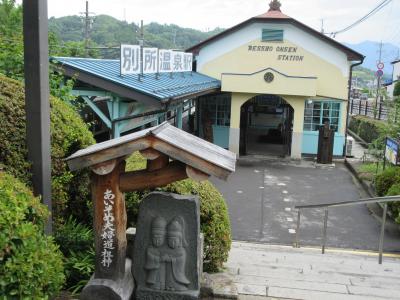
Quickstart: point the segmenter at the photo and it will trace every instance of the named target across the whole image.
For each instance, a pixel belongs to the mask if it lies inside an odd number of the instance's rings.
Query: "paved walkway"
[[[227,270],[232,276],[238,288],[240,299],[252,300],[257,299],[277,299],[344,300],[398,299],[400,299],[400,257],[385,257],[382,265],[378,264],[377,256],[371,253],[349,252],[328,250],[326,254],[322,255],[319,249],[304,248],[296,249],[292,247],[233,242],[232,249],[226,266]]]
[[[306,161],[294,162],[282,160],[265,160],[256,156],[254,159],[240,160],[237,166],[236,172],[229,177],[227,182],[216,179],[211,180],[225,197],[228,206],[232,228],[233,238],[237,240],[278,244],[292,245],[296,231],[297,212],[293,206],[359,199],[366,196],[343,163],[336,163],[335,168],[325,168],[316,167],[312,161]],[[364,205],[334,208],[329,210],[328,232],[327,247],[373,250],[377,250],[380,230],[380,221],[372,215],[369,209]],[[301,218],[300,241],[301,245],[314,246],[321,246],[324,211],[320,209],[315,209],[304,212]],[[400,251],[400,230],[387,228],[384,247],[385,251]]]

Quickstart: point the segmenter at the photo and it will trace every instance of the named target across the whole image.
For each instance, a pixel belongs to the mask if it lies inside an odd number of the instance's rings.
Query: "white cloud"
[[[122,20],[126,16],[127,21],[138,23],[142,18],[145,23],[154,22],[172,24],[204,30],[219,27],[228,28],[249,18],[266,12],[268,8],[268,0],[204,0],[200,1],[188,0],[171,0],[167,1],[153,0],[89,0],[90,11],[96,14],[107,14]],[[324,19],[325,30],[331,32],[345,27],[364,15],[382,1],[378,0],[282,0],[282,12],[318,30],[321,26],[321,19]],[[383,40],[400,45],[400,1],[394,0],[388,6],[367,21],[348,32],[337,37],[339,41],[356,42],[367,40]],[[70,0],[66,1],[54,0],[48,0],[49,16],[57,17],[78,14],[85,10],[85,0]]]

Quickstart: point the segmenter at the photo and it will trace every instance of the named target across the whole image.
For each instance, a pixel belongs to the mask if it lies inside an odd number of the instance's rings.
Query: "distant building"
[[[298,159],[303,155],[313,155],[317,153],[318,129],[326,120],[336,130],[334,148],[334,155],[343,156],[345,142],[346,120],[349,92],[349,76],[352,65],[364,61],[362,55],[281,12],[279,0],[270,2],[270,10],[263,14],[249,19],[188,49],[195,57],[198,72],[221,80],[221,92],[199,98],[197,110],[200,115],[200,136],[205,137],[205,132],[212,137],[213,142],[239,154],[270,154],[287,155]]]
[[[396,60],[392,62],[393,67],[392,80],[390,84],[388,85],[387,86],[388,95],[391,97],[393,97],[394,87],[396,83],[400,80],[400,60]]]

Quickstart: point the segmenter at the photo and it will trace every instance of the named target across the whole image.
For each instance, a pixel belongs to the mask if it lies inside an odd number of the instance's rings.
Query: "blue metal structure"
[[[183,108],[189,106],[190,112],[192,101],[188,100],[198,96],[219,91],[221,86],[221,82],[211,77],[195,72],[167,73],[135,75],[120,75],[120,60],[61,57],[51,57],[51,62],[60,67],[66,76],[77,78],[78,83],[75,87],[73,93],[82,98],[87,105],[100,119],[111,133],[113,138],[118,137],[123,133],[150,124],[154,126],[165,120],[165,113],[168,111],[173,114],[175,124],[178,128],[182,128]],[[139,117],[142,113],[165,109],[165,112]],[[101,108],[100,102],[107,103]]]

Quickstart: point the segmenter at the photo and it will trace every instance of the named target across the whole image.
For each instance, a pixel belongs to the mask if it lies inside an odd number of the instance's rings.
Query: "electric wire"
[[[389,3],[393,1],[394,0],[385,0],[382,2],[367,14],[353,23],[346,27],[340,30],[329,33],[328,34],[332,37],[337,37],[335,36],[344,32],[348,31],[361,23],[365,21],[369,18],[374,15],[379,11],[389,4]]]

